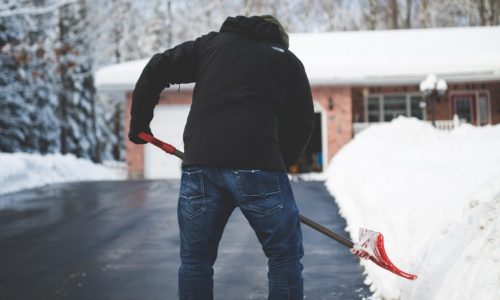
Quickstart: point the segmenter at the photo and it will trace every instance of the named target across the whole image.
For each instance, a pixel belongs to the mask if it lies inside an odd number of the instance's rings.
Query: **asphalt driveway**
[[[0,196],[0,299],[69,299],[116,300],[139,299],[177,299],[177,269],[179,264],[178,249],[179,244],[176,209],[179,181],[175,180],[160,181],[100,182],[85,182],[54,185]],[[215,266],[215,299],[266,299],[267,293],[266,260],[256,238],[239,210],[235,210],[226,229],[220,247],[218,260]],[[303,260],[306,299],[364,299],[371,294],[363,282],[362,270],[356,258],[340,245],[303,225],[305,256]],[[303,182],[291,182],[301,213],[338,232],[344,233],[345,222],[338,214],[338,209],[322,182],[315,181]]]

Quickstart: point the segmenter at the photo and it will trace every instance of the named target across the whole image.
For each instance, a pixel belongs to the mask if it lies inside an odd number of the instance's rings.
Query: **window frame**
[[[449,110],[452,116],[452,118],[455,113],[455,98],[459,96],[472,96],[472,111],[473,109],[472,115],[472,119],[471,124],[482,126],[483,125],[492,124],[491,99],[490,91],[486,89],[480,89],[478,90],[465,90],[449,91]],[[479,113],[479,103],[478,98],[479,100],[480,95],[485,95],[487,102],[487,123],[480,123]]]
[[[420,97],[424,102],[425,100],[423,94],[419,92],[414,92],[406,93],[396,92],[394,93],[377,93],[369,94],[365,95],[364,100],[364,121],[367,123],[377,123],[375,122],[369,122],[368,113],[368,98],[377,97],[379,102],[379,122],[385,122],[385,114],[384,107],[385,97],[390,96],[405,96],[406,100],[405,102],[406,108],[406,115],[412,117],[411,98],[416,96]],[[427,120],[427,116],[426,109],[423,109],[422,120]]]

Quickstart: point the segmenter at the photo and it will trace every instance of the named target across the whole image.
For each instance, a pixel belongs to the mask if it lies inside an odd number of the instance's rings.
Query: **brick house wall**
[[[327,160],[327,164],[331,159],[340,149],[344,145],[350,141],[352,137],[352,100],[351,88],[347,86],[312,86],[312,92],[313,98],[315,102],[321,105],[326,112],[327,124],[327,142],[328,146]]]
[[[125,158],[128,170],[129,178],[142,178],[144,173],[144,145],[137,145],[129,141],[128,137],[128,133],[130,128],[130,114],[132,99],[132,92],[126,92],[126,103],[124,111],[125,116],[124,117],[125,122],[124,126],[125,148]]]
[[[500,82],[495,82],[497,83],[492,83],[488,84],[489,89],[490,93],[491,113],[492,120],[492,124],[499,124],[500,122]]]

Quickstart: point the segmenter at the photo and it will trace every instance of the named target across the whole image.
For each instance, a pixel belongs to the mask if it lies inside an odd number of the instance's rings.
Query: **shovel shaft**
[[[306,217],[302,215],[300,215],[300,221],[304,224],[329,237],[349,248],[352,248],[355,244],[350,240],[336,233],[321,225]]]
[[[173,154],[174,155],[181,159],[182,160],[184,160],[184,153],[176,149],[175,150]]]

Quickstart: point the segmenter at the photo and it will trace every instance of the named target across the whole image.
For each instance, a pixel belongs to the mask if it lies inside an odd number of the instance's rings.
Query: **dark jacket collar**
[[[244,35],[259,39],[265,40],[285,46],[284,45],[278,27],[274,24],[265,20],[258,16],[247,17],[243,16],[238,16],[236,17],[228,17],[225,21],[221,27],[220,32],[230,32]]]

